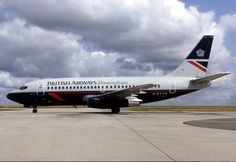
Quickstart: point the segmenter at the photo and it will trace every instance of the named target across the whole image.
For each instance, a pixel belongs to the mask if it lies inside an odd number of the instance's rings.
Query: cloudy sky
[[[191,104],[202,105],[236,105],[235,69],[236,61],[236,2],[233,0],[224,1],[186,0],[183,1],[173,0],[68,0],[64,1],[58,0],[0,0],[0,105],[14,104],[7,100],[5,96],[8,92],[21,85],[29,81],[44,78],[60,77],[121,76],[163,76],[177,67],[204,34],[214,34],[214,41],[208,73],[213,74],[219,72],[231,71],[231,75],[217,81],[209,88],[192,94],[167,101],[155,103],[158,104],[187,105]]]

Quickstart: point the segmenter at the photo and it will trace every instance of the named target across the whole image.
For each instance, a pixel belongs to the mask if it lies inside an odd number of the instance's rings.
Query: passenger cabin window
[[[19,88],[20,90],[24,90],[28,88],[29,87],[24,85]]]

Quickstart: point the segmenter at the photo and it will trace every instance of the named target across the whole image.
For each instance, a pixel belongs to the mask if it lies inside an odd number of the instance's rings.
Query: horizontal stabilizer
[[[225,72],[227,73],[221,73],[209,76],[208,76],[201,78],[190,81],[193,83],[200,83],[209,82],[213,80],[217,79],[226,75],[231,74],[229,73]]]

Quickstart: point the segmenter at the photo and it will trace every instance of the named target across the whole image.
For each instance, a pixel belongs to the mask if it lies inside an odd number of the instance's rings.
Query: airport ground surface
[[[121,113],[117,115],[111,114],[109,110],[85,109],[82,108],[78,109],[39,109],[38,114],[32,114],[31,110],[11,111],[0,111],[0,160],[120,160],[131,160],[135,161],[162,160],[172,161],[195,160],[207,160],[227,161],[236,160],[236,111],[223,111],[209,112],[205,111],[199,112],[194,111],[156,112],[146,112],[125,110],[121,110]]]

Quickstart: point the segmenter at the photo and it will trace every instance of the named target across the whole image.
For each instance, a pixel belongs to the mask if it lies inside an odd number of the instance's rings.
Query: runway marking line
[[[122,121],[114,115],[113,115],[117,121],[118,121],[123,125],[129,129],[135,134],[142,139],[147,143],[162,153],[166,156],[168,156],[166,157],[173,161],[177,161],[175,160],[163,150],[159,147],[155,145],[150,141],[146,138],[140,134],[128,125]]]

